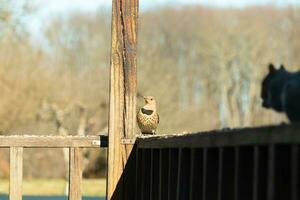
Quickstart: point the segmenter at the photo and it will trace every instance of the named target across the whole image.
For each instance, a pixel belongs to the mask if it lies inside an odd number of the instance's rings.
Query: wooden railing
[[[300,196],[300,125],[284,125],[267,127],[213,131],[209,132],[161,136],[139,137],[130,156],[120,181],[126,183],[122,193],[123,199],[138,200],[298,200]],[[118,187],[112,199],[118,199]]]
[[[0,148],[10,148],[10,174],[9,197],[10,200],[22,200],[22,187],[23,165],[23,148],[69,148],[69,200],[81,200],[81,191],[82,169],[82,148],[92,148],[107,147],[107,136],[86,136],[84,137],[78,136],[21,136],[0,136]]]

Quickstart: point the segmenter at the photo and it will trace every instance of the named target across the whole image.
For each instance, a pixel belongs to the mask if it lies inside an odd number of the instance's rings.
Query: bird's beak
[[[143,97],[146,104],[147,103],[147,99],[144,95]]]

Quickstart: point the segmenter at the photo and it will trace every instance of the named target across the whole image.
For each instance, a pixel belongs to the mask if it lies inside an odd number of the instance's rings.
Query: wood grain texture
[[[69,200],[81,200],[81,194],[82,190],[81,186],[82,180],[82,149],[80,148],[70,148],[70,152],[69,165]]]
[[[20,147],[41,148],[53,148],[74,147],[84,147],[88,148],[95,147],[100,147],[100,136],[46,136],[38,136],[30,135],[32,136],[24,135],[17,135],[15,136],[0,136],[0,147]]]
[[[137,70],[136,64],[137,42],[137,30],[138,8],[138,0],[113,0],[112,13],[111,63],[110,80],[110,100],[109,123],[108,175],[107,192],[107,199],[122,199],[126,198],[122,194],[122,185],[121,176],[126,165],[129,156],[132,150],[133,146],[132,144],[121,144],[121,138],[130,139],[135,139],[136,113],[136,94]],[[118,186],[118,190],[116,190],[117,184]]]
[[[9,195],[9,200],[22,200],[22,187],[23,167],[23,148],[21,147],[11,147],[10,150],[10,176]]]

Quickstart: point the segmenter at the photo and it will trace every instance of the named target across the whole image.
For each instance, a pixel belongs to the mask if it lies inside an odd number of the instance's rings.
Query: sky
[[[270,4],[278,5],[280,6],[290,4],[300,4],[300,0],[140,0],[140,5],[142,10],[150,8],[158,5],[169,4],[175,5],[194,4],[198,4],[216,7],[238,7],[238,8],[250,5],[254,5]],[[62,11],[75,9],[78,10],[92,10],[98,8],[99,6],[110,7],[112,0],[33,0],[36,4],[40,4],[43,7],[48,10],[55,10],[60,12]]]
[[[140,6],[142,10],[166,4],[171,5],[195,4],[206,5],[216,7],[236,7],[240,8],[249,5],[255,5],[260,4],[258,5],[268,4],[281,5],[279,6],[290,4],[300,4],[300,0],[140,0]],[[94,10],[101,6],[106,7],[110,7],[112,0],[34,0],[32,1],[43,6],[45,12],[53,11],[57,11],[59,12],[69,10]]]
[[[92,12],[100,9],[101,7],[110,9],[112,0],[31,0],[30,2],[37,6],[38,10],[33,18],[34,21],[42,20],[60,14],[68,13],[72,11]],[[164,5],[170,5],[175,6],[188,5],[195,4],[221,8],[242,8],[246,6],[257,5],[271,4],[277,6],[285,6],[291,4],[296,4],[300,5],[300,0],[139,0],[140,10],[142,11]]]
[[[77,11],[84,12],[92,12],[99,11],[99,8],[110,9],[112,0],[31,0],[30,2],[37,8],[33,15],[28,18],[27,25],[29,29],[32,34],[38,36],[49,20],[54,16],[67,14],[71,12]],[[146,10],[165,5],[178,6],[195,4],[213,7],[224,8],[242,8],[247,6],[256,5],[260,5],[269,4],[277,6],[285,6],[291,4],[295,4],[300,5],[300,0],[139,0],[140,10],[142,12]]]

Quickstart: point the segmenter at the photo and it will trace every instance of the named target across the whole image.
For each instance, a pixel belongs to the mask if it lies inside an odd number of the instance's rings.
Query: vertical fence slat
[[[10,147],[10,176],[9,195],[9,199],[12,200],[22,200],[22,187],[23,167],[23,147]]]
[[[153,199],[158,200],[159,198],[160,177],[160,149],[151,149],[151,178],[150,176],[151,180],[150,187],[151,187],[150,192],[150,199]]]
[[[291,190],[292,200],[296,200],[298,199],[298,195],[299,191],[298,190],[297,185],[299,185],[298,174],[299,176],[299,170],[298,172],[299,166],[299,157],[298,153],[299,149],[297,145],[293,145],[292,147],[291,154],[291,174],[292,172],[291,179]]]
[[[206,184],[207,180],[206,181],[207,177],[207,148],[203,148],[203,160],[202,164],[203,168],[202,166],[203,173],[202,171],[203,177],[202,182],[203,180],[202,191],[202,199],[205,200],[206,200],[206,193],[207,193],[206,189],[207,185],[206,186],[207,182]]]
[[[69,164],[69,200],[81,200],[81,191],[82,171],[82,149],[80,148],[70,148],[69,155],[70,155]]]
[[[151,199],[153,199],[158,200],[160,195],[159,196],[160,180],[160,149],[153,149],[152,158],[152,182]]]
[[[168,198],[169,191],[168,191],[170,183],[169,182],[169,158],[170,154],[169,153],[169,149],[161,149],[162,153],[160,158],[161,162],[161,179],[160,190],[159,195],[160,193],[160,199],[158,200],[167,200]]]
[[[218,169],[218,200],[222,200],[222,188],[223,172],[222,174],[223,170],[223,149],[221,146],[219,149],[219,155],[218,166],[219,164]]]
[[[235,178],[234,185],[234,196],[235,198],[233,199],[238,200],[238,192],[239,186],[238,188],[239,184],[238,182],[239,178],[239,147],[237,147],[239,146],[235,147],[235,155],[234,170],[235,168],[234,173],[234,180]]]
[[[143,195],[141,199],[146,200],[151,200],[150,198],[150,194],[151,192],[150,187],[151,179],[152,179],[150,171],[151,171],[151,149],[145,149],[143,157],[144,159],[144,165],[143,169],[144,169],[142,176],[143,182]]]
[[[154,157],[153,159],[154,149],[150,149],[150,181],[149,188],[150,186],[149,191],[150,191],[149,194],[149,198],[150,200],[152,199],[153,189],[153,173],[155,173],[153,167]]]
[[[179,156],[178,158],[179,153],[179,149],[170,149],[170,156],[169,171],[170,169],[169,176],[169,200],[176,200],[177,195],[177,191],[178,173],[178,168],[179,168],[178,164]]]
[[[259,152],[259,148],[260,147],[256,146],[254,148],[253,160],[254,158],[253,169],[253,200],[257,200],[257,196],[258,190],[257,192],[258,182],[258,172]]]
[[[171,161],[172,154],[172,150],[170,148],[168,151],[168,190],[167,188],[168,194],[168,200],[171,200],[171,173],[172,161],[171,163],[172,159]]]
[[[146,150],[145,149],[141,149],[140,152],[140,159],[139,157],[141,164],[140,162],[139,173],[139,177],[138,177],[140,181],[138,182],[139,184],[138,183],[139,195],[140,193],[139,199],[143,199],[144,195],[145,195],[146,179],[146,178],[142,176],[145,175],[146,175],[145,166],[145,161],[146,163],[145,159],[146,161],[145,154]]]
[[[182,151],[181,147],[178,151],[178,162],[177,167],[178,165],[177,172],[177,177],[176,192],[176,200],[179,200],[180,190],[180,182],[181,176],[180,178],[182,164],[181,159],[182,161]]]
[[[159,149],[159,174],[158,178],[159,176],[158,185],[158,199],[161,200],[162,186],[162,156],[163,154],[162,149]],[[165,190],[164,192],[166,192]]]
[[[190,173],[189,177],[190,175],[190,179],[189,182],[190,180],[189,196],[189,200],[193,200],[193,190],[194,184],[193,186],[194,178],[193,180],[194,176],[194,161],[195,157],[194,159],[195,150],[193,147],[190,152]]]
[[[273,200],[274,198],[274,171],[275,173],[274,164],[275,151],[274,148],[275,148],[273,144],[271,144],[268,148],[268,155],[269,159],[268,160],[268,179],[267,198],[269,200]]]

